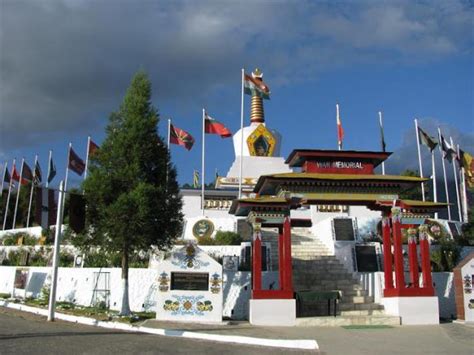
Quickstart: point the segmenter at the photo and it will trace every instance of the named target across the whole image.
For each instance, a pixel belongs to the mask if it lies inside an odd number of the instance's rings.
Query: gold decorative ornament
[[[270,131],[261,123],[249,136],[247,139],[247,145],[251,156],[265,156],[272,157],[276,146],[276,139]]]

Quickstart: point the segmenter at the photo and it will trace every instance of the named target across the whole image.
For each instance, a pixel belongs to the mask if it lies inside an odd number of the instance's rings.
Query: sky
[[[141,69],[148,73],[153,87],[152,101],[160,115],[159,132],[165,138],[167,134],[167,119],[194,136],[197,142],[190,152],[179,146],[171,146],[172,161],[176,164],[180,184],[191,183],[193,170],[201,167],[201,113],[203,108],[235,133],[240,127],[241,67],[248,72],[260,67],[271,92],[271,100],[265,102],[266,125],[284,135],[281,156],[286,157],[295,148],[337,149],[335,103],[340,103],[342,125],[345,131],[344,148],[352,150],[380,150],[380,143],[377,111],[383,111],[387,150],[395,152],[386,164],[387,172],[398,173],[407,168],[417,169],[414,118],[418,119],[422,128],[434,136],[438,126],[465,150],[474,153],[474,2],[469,0],[419,1],[269,1],[231,0],[227,1],[75,0],[0,0],[0,164],[24,157],[31,167],[37,153],[44,173],[47,169],[48,152],[52,148],[58,174],[51,186],[57,186],[65,174],[68,143],[72,142],[75,151],[85,159],[88,134],[99,145],[104,140],[109,114],[117,110],[134,73]],[[208,134],[206,138],[206,175],[212,180],[217,169],[219,175],[225,175],[235,158],[231,140]],[[248,125],[250,97],[246,95],[244,118]],[[70,186],[80,183],[82,178],[70,172]],[[429,171],[428,150],[423,148],[423,159]]]

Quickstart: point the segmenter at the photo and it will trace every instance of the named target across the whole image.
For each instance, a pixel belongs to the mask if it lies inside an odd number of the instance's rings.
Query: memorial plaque
[[[195,273],[175,272],[171,272],[171,290],[181,290],[204,291],[209,291],[209,273]]]
[[[378,262],[376,248],[375,246],[360,245],[356,245],[355,248],[357,264],[357,268],[359,272],[372,272],[379,271],[379,267]]]
[[[457,238],[461,236],[460,235],[456,224],[452,222],[448,222],[448,225],[451,233],[453,237],[453,238]]]
[[[14,286],[16,288],[21,289],[25,289],[27,283],[29,271],[28,269],[16,269],[15,273]]]
[[[352,219],[348,218],[334,218],[333,221],[334,228],[335,238],[338,241],[354,241],[355,239],[355,235],[354,230],[353,223]]]

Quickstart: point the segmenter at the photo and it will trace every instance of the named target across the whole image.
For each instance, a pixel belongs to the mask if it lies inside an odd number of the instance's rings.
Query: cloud
[[[437,2],[352,2],[342,3],[301,1],[297,3],[281,1],[234,2],[202,1],[153,2],[149,1],[39,1],[2,1],[0,28],[1,47],[0,68],[0,125],[2,145],[0,149],[22,146],[38,137],[54,139],[72,131],[79,133],[89,132],[101,125],[112,108],[117,107],[132,74],[142,67],[149,73],[161,103],[184,107],[191,102],[199,103],[238,80],[239,69],[264,63],[266,70],[276,73],[271,85],[278,86],[290,81],[305,81],[328,69],[360,63],[393,63],[399,61],[433,60],[468,51],[472,43],[471,29],[473,8],[463,1]]]

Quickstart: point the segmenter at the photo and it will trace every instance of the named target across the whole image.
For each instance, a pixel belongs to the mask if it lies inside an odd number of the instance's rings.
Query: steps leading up
[[[323,327],[334,326],[348,326],[352,325],[371,326],[383,325],[384,326],[400,326],[400,317],[383,315],[353,315],[351,316],[343,315],[335,317],[329,316],[311,317],[297,318],[296,323],[297,326],[319,326]]]

